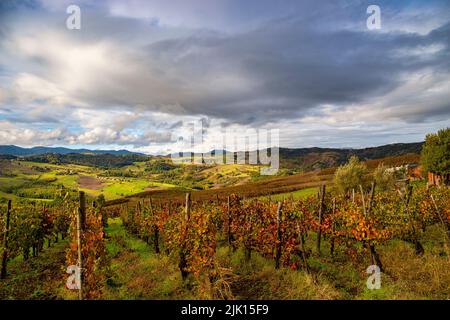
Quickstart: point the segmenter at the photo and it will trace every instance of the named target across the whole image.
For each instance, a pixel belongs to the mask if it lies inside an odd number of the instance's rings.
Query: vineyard
[[[100,297],[98,288],[102,283],[104,272],[106,252],[104,245],[104,215],[93,201],[91,208],[86,208],[86,200],[84,192],[80,192],[79,202],[76,194],[68,192],[53,201],[52,205],[22,204],[13,206],[10,199],[5,208],[1,207],[4,218],[0,225],[2,232],[2,246],[1,251],[2,267],[0,276],[1,280],[7,277],[8,261],[21,257],[24,261],[28,261],[39,256],[45,250],[45,246],[50,247],[59,241],[69,241],[69,248],[66,255],[67,266],[76,265],[82,269],[82,279],[84,287],[80,290],[80,298],[91,298]],[[85,291],[86,295],[81,292]]]
[[[82,271],[79,276],[78,299],[102,299],[104,289],[111,273],[111,262],[107,250],[108,240],[108,219],[120,219],[128,234],[142,240],[156,256],[166,259],[178,269],[181,283],[188,290],[193,283],[202,283],[201,297],[212,299],[234,299],[236,270],[223,263],[223,257],[218,257],[217,252],[226,250],[228,256],[232,256],[236,251],[243,250],[243,264],[249,263],[255,255],[273,263],[274,270],[287,269],[307,275],[315,285],[320,285],[323,277],[314,262],[321,259],[327,259],[333,263],[345,260],[354,264],[377,265],[383,273],[390,274],[389,263],[378,250],[391,241],[401,241],[411,247],[418,258],[427,254],[423,236],[429,228],[438,229],[438,236],[432,246],[442,246],[442,260],[444,265],[449,263],[450,233],[449,188],[428,189],[424,187],[407,185],[395,192],[377,192],[373,182],[371,187],[344,195],[327,192],[325,185],[321,186],[317,195],[295,200],[289,197],[277,202],[267,199],[248,198],[244,199],[235,194],[213,200],[191,199],[191,194],[187,193],[185,199],[180,201],[147,198],[138,201],[109,206],[87,199],[82,191],[79,195],[68,193],[50,205],[2,205],[2,279],[7,277],[7,262],[20,257],[25,261],[37,258],[48,246],[68,238],[64,270],[69,266],[78,266]],[[450,293],[450,283],[442,283],[443,289]]]
[[[185,203],[164,203],[152,204],[151,200],[138,202],[135,207],[124,205],[115,208],[114,214],[120,215],[127,229],[147,242],[153,243],[155,252],[159,254],[161,241],[165,243],[166,253],[178,259],[180,271],[184,279],[190,272],[196,277],[206,276],[213,283],[227,283],[222,278],[221,267],[214,258],[217,247],[225,244],[233,251],[239,247],[244,248],[246,260],[250,260],[251,254],[255,252],[274,261],[275,268],[286,267],[296,270],[302,269],[308,273],[313,273],[307,259],[313,253],[305,247],[306,237],[315,237],[317,255],[327,254],[332,257],[344,254],[350,259],[357,260],[366,254],[372,263],[384,271],[382,259],[375,248],[393,239],[400,239],[412,245],[417,255],[425,254],[421,241],[421,236],[430,225],[441,225],[448,255],[450,230],[449,189],[442,189],[429,191],[424,188],[407,187],[403,194],[375,194],[374,184],[369,193],[362,190],[360,194],[352,199],[344,196],[332,197],[322,186],[319,196],[298,200],[287,199],[278,203],[256,200],[242,200],[236,195],[230,195],[225,201],[192,202],[188,194]],[[321,243],[322,239],[329,241],[329,253],[322,252]],[[219,293],[227,292],[229,288],[222,288],[213,286]],[[221,297],[214,293],[210,293],[214,298]]]

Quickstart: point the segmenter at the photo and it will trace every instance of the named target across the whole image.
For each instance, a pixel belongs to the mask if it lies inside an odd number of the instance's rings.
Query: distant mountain
[[[48,153],[44,154],[34,155],[23,157],[27,161],[56,164],[74,164],[107,168],[117,168],[133,164],[135,162],[147,161],[150,157],[146,155],[134,154],[114,154],[106,153],[102,154],[96,153],[97,154],[89,153],[71,153],[65,154]]]
[[[416,143],[400,143],[360,149],[355,149],[347,148],[343,149],[331,148],[279,148],[280,162],[280,167],[284,169],[291,169],[295,171],[307,171],[327,168],[337,166],[346,162],[352,155],[356,155],[360,160],[365,160],[378,159],[409,154],[420,154],[423,142]],[[0,158],[6,159],[12,156],[28,157],[31,160],[40,162],[71,163],[91,165],[98,165],[106,167],[117,167],[130,164],[135,161],[142,161],[148,157],[142,154],[132,152],[125,150],[98,150],[59,148],[42,147],[24,148],[12,145],[8,146],[0,146]],[[188,162],[192,161],[194,154],[187,152],[181,161]],[[225,150],[212,150],[212,154],[221,153],[229,157],[232,153]],[[246,152],[246,159],[249,159],[250,154],[254,156],[257,151]],[[235,160],[238,153],[234,153]],[[195,154],[196,156],[201,157],[201,154]],[[208,162],[205,157],[204,162]]]
[[[280,164],[280,168],[289,169],[303,170],[307,171],[332,167],[343,164],[354,154],[362,161],[366,160],[386,158],[387,157],[400,156],[408,154],[420,154],[423,142],[417,143],[400,143],[360,149],[355,149],[347,148],[343,149],[333,148],[320,148],[316,147],[308,148],[279,148]],[[229,155],[231,152],[223,150],[212,150],[211,153],[214,154],[217,152]],[[189,162],[189,155],[194,156],[193,153],[188,152],[184,154],[184,161]],[[246,152],[246,159],[250,158],[250,153],[253,157],[257,151]],[[196,154],[197,158],[202,154]],[[236,153],[233,155],[236,157]]]
[[[323,148],[312,148],[292,149],[280,148],[280,163],[282,168],[300,168],[307,170],[321,169],[340,165],[346,162],[351,156],[355,155],[362,161],[366,160],[386,158],[387,157],[400,156],[408,154],[420,154],[422,148],[423,142],[416,143],[400,143],[360,149],[345,149]]]
[[[25,156],[39,155],[52,153],[55,154],[104,154],[123,155],[127,155],[138,154],[140,153],[131,152],[127,150],[100,150],[78,149],[72,149],[61,147],[44,147],[40,146],[29,148],[24,148],[13,145],[0,145],[0,155]]]

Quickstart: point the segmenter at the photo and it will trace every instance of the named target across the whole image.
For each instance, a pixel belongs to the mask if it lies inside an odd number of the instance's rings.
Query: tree
[[[367,168],[365,164],[360,162],[356,156],[352,156],[347,164],[341,166],[336,170],[334,178],[334,183],[338,191],[345,193],[353,189],[358,190],[359,186],[364,183],[364,177],[367,171]]]
[[[426,136],[425,142],[422,148],[421,157],[421,164],[424,172],[432,172],[440,175],[444,177],[450,173],[450,127],[445,129],[440,130],[435,134],[431,133]]]
[[[105,203],[106,202],[105,197],[103,194],[100,194],[97,198],[97,203],[100,208],[103,207],[103,206]]]
[[[395,176],[394,172],[390,171],[388,171],[386,166],[382,163],[381,162],[375,170],[374,169],[373,177],[376,184],[377,189],[381,191],[385,191],[389,190],[393,188],[395,184]]]

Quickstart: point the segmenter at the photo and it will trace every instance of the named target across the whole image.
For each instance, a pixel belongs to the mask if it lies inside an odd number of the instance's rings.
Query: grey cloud
[[[273,120],[305,115],[323,104],[342,105],[361,102],[374,97],[380,98],[404,83],[404,76],[429,68],[448,74],[450,70],[448,57],[450,32],[447,25],[425,36],[414,34],[391,34],[383,35],[344,30],[328,33],[322,33],[312,30],[304,31],[304,25],[288,21],[279,25],[232,37],[193,37],[189,39],[170,40],[152,45],[149,49],[152,57],[157,59],[164,55],[165,62],[182,71],[188,69],[197,81],[202,80],[202,75],[209,79],[214,74],[239,74],[255,86],[250,89],[244,89],[235,93],[225,89],[221,92],[211,85],[211,92],[195,92],[195,84],[190,85],[194,93],[192,101],[187,100],[183,105],[188,112],[226,118],[245,123],[253,122],[262,117]],[[423,46],[428,46],[433,44],[444,45],[441,50],[427,59],[420,56],[414,57],[405,57],[395,53],[399,50],[407,51]]]
[[[422,69],[429,68],[450,74],[449,43],[450,34],[449,23],[425,35],[410,33],[380,33],[357,29],[351,30],[340,27],[335,15],[341,19],[340,11],[332,11],[337,7],[327,4],[298,16],[276,19],[256,29],[232,34],[208,30],[190,31],[186,34],[169,31],[174,29],[150,25],[140,20],[121,17],[104,17],[106,9],[87,13],[85,30],[71,39],[81,44],[92,43],[97,39],[112,41],[119,52],[104,53],[112,65],[102,74],[91,74],[92,85],[86,85],[79,90],[69,92],[71,96],[98,108],[109,108],[113,105],[122,105],[132,109],[136,105],[144,106],[150,110],[180,115],[205,115],[245,124],[266,122],[305,116],[319,112],[322,105],[329,104],[340,106],[365,102],[374,98],[381,98],[404,83],[404,78],[410,74],[420,73]],[[420,56],[402,56],[399,52],[438,44],[443,47],[426,59]],[[52,65],[52,57],[36,56],[32,59],[41,69],[42,77],[52,78],[52,69],[60,66]],[[337,26],[335,30],[319,27],[325,19],[329,25]],[[148,31],[151,44],[142,46],[146,41],[144,29]],[[53,77],[52,81],[58,83],[59,78]]]
[[[215,4],[202,9],[206,15],[211,11],[208,21],[195,21],[200,2],[196,1],[192,6],[181,4],[188,11],[174,16],[189,17],[178,25],[162,17],[140,18],[149,16],[153,5],[157,5],[160,13],[170,13],[165,2],[157,1],[144,5],[142,15],[135,11],[112,13],[110,2],[84,7],[83,24],[79,32],[67,31],[61,24],[64,11],[60,4],[51,0],[45,0],[47,11],[31,2],[30,11],[2,13],[0,23],[0,58],[8,63],[0,62],[0,84],[7,94],[8,106],[0,105],[0,118],[17,123],[47,123],[50,127],[77,121],[76,127],[83,128],[86,143],[110,143],[145,146],[151,143],[170,143],[168,131],[182,128],[190,116],[202,117],[205,133],[212,125],[211,119],[219,119],[222,128],[235,123],[252,126],[277,125],[282,127],[286,120],[327,116],[327,105],[333,106],[334,113],[361,111],[360,121],[383,120],[417,123],[425,123],[450,118],[450,94],[448,87],[450,76],[450,15],[440,9],[450,6],[441,1],[435,10],[440,22],[448,21],[428,33],[422,34],[391,28],[379,31],[365,30],[366,1],[301,1],[287,1],[283,9],[272,1],[230,2],[219,10]],[[68,102],[74,109],[108,111],[120,109],[131,113],[121,121],[108,121],[108,113],[98,127],[104,129],[109,125],[110,131],[83,127],[83,119],[66,110]],[[9,90],[20,72],[35,76],[23,86],[33,101],[26,101],[36,110],[25,110],[20,99],[27,95]],[[139,115],[148,112],[172,114],[172,119],[149,123],[147,127],[138,121]],[[402,10],[401,4],[380,0],[387,22]],[[16,47],[10,46],[27,34],[41,46],[35,53],[25,41]],[[409,15],[412,22],[425,20],[419,11]],[[213,17],[223,11],[224,19],[215,23]],[[77,141],[75,136],[63,132],[68,141]],[[48,98],[49,87],[59,94]],[[224,28],[224,22],[237,23],[231,28]],[[77,51],[83,59],[72,56]],[[35,105],[48,105],[41,108]]]

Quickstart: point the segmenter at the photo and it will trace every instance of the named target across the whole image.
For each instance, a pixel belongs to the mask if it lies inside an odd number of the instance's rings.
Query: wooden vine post
[[[406,197],[404,203],[404,210],[406,214],[411,225],[412,235],[412,239],[411,239],[415,247],[415,253],[418,255],[422,255],[425,253],[424,249],[417,236],[416,230],[411,214],[409,210],[409,205],[412,194],[413,189],[411,185],[407,184],[406,193]]]
[[[81,213],[82,211],[81,220],[81,225],[82,231],[84,231],[86,222],[86,198],[85,193],[84,191],[80,191],[79,194],[79,206]]]
[[[304,236],[299,224],[300,223],[297,223],[296,228],[297,228],[298,236],[300,244],[301,250],[301,256],[304,270],[309,274],[310,274],[310,272],[309,265],[308,265],[306,252]]]
[[[280,264],[281,253],[282,245],[282,234],[281,230],[282,214],[282,202],[280,201],[278,202],[277,215],[277,238],[276,249],[275,264],[275,268],[279,270]]]
[[[156,218],[154,214],[152,202],[151,197],[150,200],[150,207],[152,218],[154,222],[153,226],[154,240],[153,245],[154,243],[154,250],[156,254],[158,254],[160,253],[159,242],[159,229],[157,224],[156,223],[155,218]],[[169,210],[170,212],[170,207],[171,205],[169,202]]]
[[[8,240],[10,223],[11,201],[12,200],[8,200],[7,209],[5,217],[5,221],[3,233],[3,245],[2,262],[1,266],[0,279],[5,279],[6,277],[7,271],[8,249]]]
[[[369,201],[368,206],[367,215],[369,215],[373,206],[375,191],[375,187],[376,185],[374,180],[371,184],[371,188]]]
[[[232,221],[231,212],[231,203],[230,196],[228,196],[227,199],[227,242],[230,249],[232,248],[232,242],[231,225]]]
[[[374,196],[375,192],[375,183],[373,182],[372,184],[371,191],[368,208],[366,209],[364,192],[363,189],[362,185],[359,185],[361,194],[363,210],[365,218],[368,219],[372,209]],[[372,263],[378,266],[379,267],[381,272],[385,272],[384,271],[380,256],[376,250],[375,245],[369,243],[368,245],[370,252]]]
[[[332,228],[331,233],[332,233],[330,241],[330,255],[333,259],[334,255],[335,244],[336,222],[335,218],[336,206],[336,198],[333,198],[332,218],[333,219],[332,224]]]
[[[434,196],[431,194],[430,193],[430,197],[432,201],[433,206],[438,217],[441,223],[444,230],[447,242],[447,247],[450,247],[450,222],[446,222],[442,216],[440,211],[435,200]]]
[[[186,237],[188,229],[188,223],[190,218],[191,204],[191,195],[192,194],[188,193],[186,194],[185,213],[184,217],[185,223],[185,228],[182,240],[179,257],[180,258],[179,263],[179,267],[183,281],[187,278],[188,274],[187,270],[186,245]]]
[[[189,193],[186,194],[186,198],[185,215],[185,221],[188,222],[190,217],[191,207],[191,194]]]
[[[362,205],[365,218],[366,216],[367,218],[367,213],[366,209],[365,200],[364,191],[362,185],[359,185],[361,195]]]
[[[322,185],[320,189],[320,198],[319,215],[319,219],[318,223],[319,225],[317,235],[317,252],[320,256],[321,240],[321,233],[322,233],[321,229],[323,220],[324,208],[324,202],[325,192],[326,190],[325,185]]]
[[[174,202],[170,199],[169,198],[168,209],[168,215],[169,217],[172,213],[172,202]],[[170,250],[168,246],[166,246],[165,249],[165,254],[168,255],[170,254]],[[174,205],[175,207],[176,209],[176,201]]]
[[[253,229],[253,217],[250,213],[249,215],[247,212],[244,214],[245,220],[245,225],[249,227],[249,229],[244,237],[244,246],[245,250],[244,254],[245,262],[249,262],[251,260],[252,250],[252,245],[253,243],[251,233]],[[240,197],[238,197],[238,207],[239,205],[240,207],[241,203]]]
[[[77,217],[77,235],[78,255],[78,259],[79,281],[79,300],[84,300],[83,283],[84,277],[83,273],[84,271],[83,267],[82,244],[83,246],[82,238],[82,234],[85,228],[86,216],[86,201],[85,194],[82,190],[79,193],[79,205]]]

